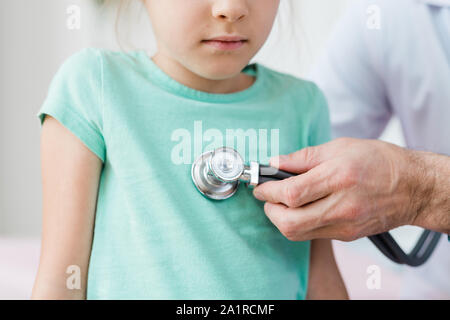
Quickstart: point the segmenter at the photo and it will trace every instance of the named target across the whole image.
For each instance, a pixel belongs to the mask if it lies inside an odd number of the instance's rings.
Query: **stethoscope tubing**
[[[266,165],[260,165],[260,173],[259,171],[260,180],[261,182],[261,178],[265,177],[269,179],[268,181],[277,180],[283,180],[292,177],[296,176],[297,175],[286,171],[285,171]],[[277,173],[273,174],[274,170]]]
[[[414,267],[422,265],[429,259],[441,237],[440,233],[428,230],[424,230],[412,251],[408,254],[405,253],[394,239],[389,232],[379,234],[368,237],[375,246],[387,257],[391,260],[399,264],[403,264]]]

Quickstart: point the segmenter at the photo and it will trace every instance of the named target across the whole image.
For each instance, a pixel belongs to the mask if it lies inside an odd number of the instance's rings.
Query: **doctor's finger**
[[[327,169],[320,166],[303,174],[280,181],[262,183],[254,189],[253,193],[256,198],[262,201],[266,201],[274,203],[282,203],[291,208],[299,207],[323,198],[332,193],[333,189],[330,183],[331,180]]]
[[[269,219],[287,239],[294,241],[301,241],[308,240],[307,235],[311,234],[315,230],[326,226],[326,213],[328,212],[327,208],[329,205],[324,199],[302,208],[289,208],[281,204],[276,204],[268,202],[265,203],[264,210],[266,215]]]
[[[311,147],[308,147],[286,155],[282,155],[270,158],[270,165],[279,169],[298,174],[308,171],[318,165],[323,161],[323,146],[315,146]]]
[[[366,236],[357,226],[351,225],[347,223],[342,223],[338,224],[332,224],[323,226],[306,232],[302,235],[304,240],[323,239],[333,239],[347,242],[356,240]]]

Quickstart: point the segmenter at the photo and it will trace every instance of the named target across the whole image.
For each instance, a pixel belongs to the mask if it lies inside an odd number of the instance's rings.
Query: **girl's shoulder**
[[[265,77],[271,85],[275,86],[283,91],[289,91],[300,95],[315,96],[321,93],[320,88],[314,82],[307,79],[301,78],[284,72],[278,71],[274,69],[263,64],[257,63],[258,66],[262,71],[265,75]]]
[[[271,95],[287,97],[291,97],[297,105],[317,105],[326,106],[326,100],[322,91],[315,82],[286,73],[275,70],[262,64],[257,63],[258,66],[266,81],[266,88],[271,91]]]
[[[330,119],[328,105],[325,96],[322,91],[314,82],[268,68],[263,66],[264,72],[266,73],[272,87],[276,88],[271,94],[278,97],[279,101],[283,103],[283,107],[290,107],[292,111],[291,115],[294,119],[298,119],[299,123],[308,133],[308,145],[312,146],[321,144],[327,142],[331,139]]]
[[[53,82],[60,80],[64,80],[73,82],[75,81],[79,81],[83,82],[83,79],[89,78],[97,75],[100,71],[101,64],[101,60],[99,52],[94,48],[86,48],[79,50],[67,57],[59,67],[54,79]]]
[[[64,61],[63,66],[67,69],[71,69],[75,72],[81,72],[84,70],[100,69],[102,71],[107,68],[125,69],[137,63],[139,51],[131,51],[129,52],[92,47],[88,47],[79,50],[72,54]]]

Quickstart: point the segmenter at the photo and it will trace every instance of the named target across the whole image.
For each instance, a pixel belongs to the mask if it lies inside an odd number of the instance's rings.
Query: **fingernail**
[[[256,189],[254,189],[253,193],[254,197],[258,199],[259,200],[263,200],[262,197],[262,193]]]

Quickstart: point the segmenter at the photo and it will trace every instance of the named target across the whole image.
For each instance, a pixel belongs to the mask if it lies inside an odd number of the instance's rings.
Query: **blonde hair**
[[[141,9],[144,9],[144,0],[95,0],[100,10],[99,11],[108,15],[108,22],[112,16],[114,23],[114,37],[117,44],[121,50],[126,51],[126,48],[134,49],[136,47],[129,41],[130,35],[130,28],[133,26],[127,21],[132,20],[136,20],[134,15],[131,20],[131,11],[132,7],[139,3],[143,5]],[[142,12],[138,13],[141,14]]]

